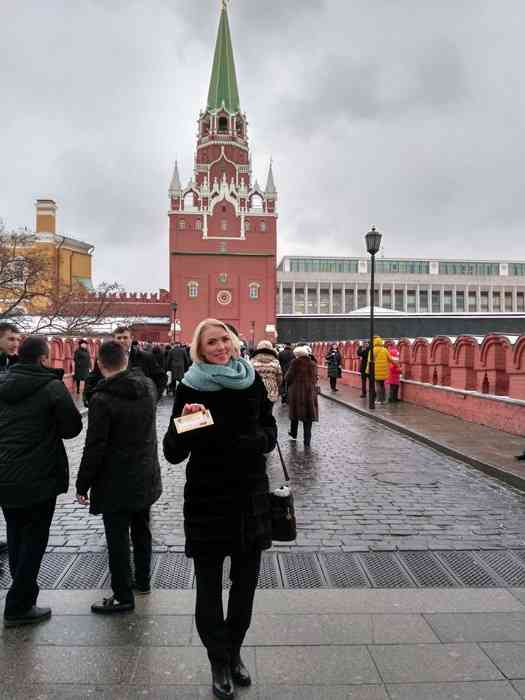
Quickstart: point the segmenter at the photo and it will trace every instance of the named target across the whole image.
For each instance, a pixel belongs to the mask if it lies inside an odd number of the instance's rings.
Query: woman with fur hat
[[[318,421],[318,409],[317,386],[318,375],[316,363],[311,360],[305,346],[299,346],[294,349],[295,357],[286,376],[286,380],[288,388],[288,395],[289,415],[291,422],[289,434],[293,441],[297,439],[299,421],[303,422],[304,448],[310,448],[312,423]]]
[[[283,376],[277,353],[274,349],[272,343],[267,340],[261,340],[258,344],[255,352],[251,359],[251,363],[256,371],[261,377],[268,393],[268,397],[272,404],[276,402],[279,396]]]

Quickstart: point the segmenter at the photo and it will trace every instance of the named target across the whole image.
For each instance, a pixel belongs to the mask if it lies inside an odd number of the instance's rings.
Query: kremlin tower
[[[183,187],[176,162],[169,190],[170,204],[169,218],[170,272],[170,296],[177,317],[175,340],[190,342],[196,323],[207,317],[217,318],[235,326],[250,346],[263,338],[275,340],[276,285],[277,194],[271,162],[264,190],[252,176],[247,117],[241,110],[227,10],[223,2],[216,44],[206,109],[200,114],[193,177]]]

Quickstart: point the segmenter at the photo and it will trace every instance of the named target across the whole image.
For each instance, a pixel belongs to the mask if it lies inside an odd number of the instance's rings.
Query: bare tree
[[[0,219],[0,319],[16,316],[26,313],[31,305],[38,298],[44,299],[49,289],[50,269],[50,259],[38,247],[36,243],[36,237],[24,230],[8,232]]]

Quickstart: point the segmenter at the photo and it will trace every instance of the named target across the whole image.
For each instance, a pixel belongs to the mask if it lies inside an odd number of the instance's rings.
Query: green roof
[[[223,5],[219,26],[208,96],[207,110],[220,109],[223,105],[229,113],[235,113],[240,111],[240,105],[231,37],[226,7]]]

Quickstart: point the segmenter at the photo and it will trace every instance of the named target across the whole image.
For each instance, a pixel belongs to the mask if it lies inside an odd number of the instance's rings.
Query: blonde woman
[[[184,516],[187,556],[194,559],[197,593],[195,617],[198,631],[211,663],[213,692],[216,697],[227,699],[234,697],[234,685],[249,686],[252,680],[240,656],[241,646],[251,621],[253,602],[260,568],[261,552],[271,546],[271,522],[265,454],[275,448],[277,429],[264,384],[250,363],[240,356],[239,340],[220,320],[206,319],[197,326],[191,345],[191,357],[194,363],[185,374],[177,390],[170,426],[164,438],[164,453],[169,463],[180,463],[189,456],[184,494]],[[199,411],[207,408],[213,417],[213,425],[180,434],[175,431],[173,418]],[[223,612],[222,597],[222,577],[223,563],[226,556],[231,556],[231,583],[226,619]]]

